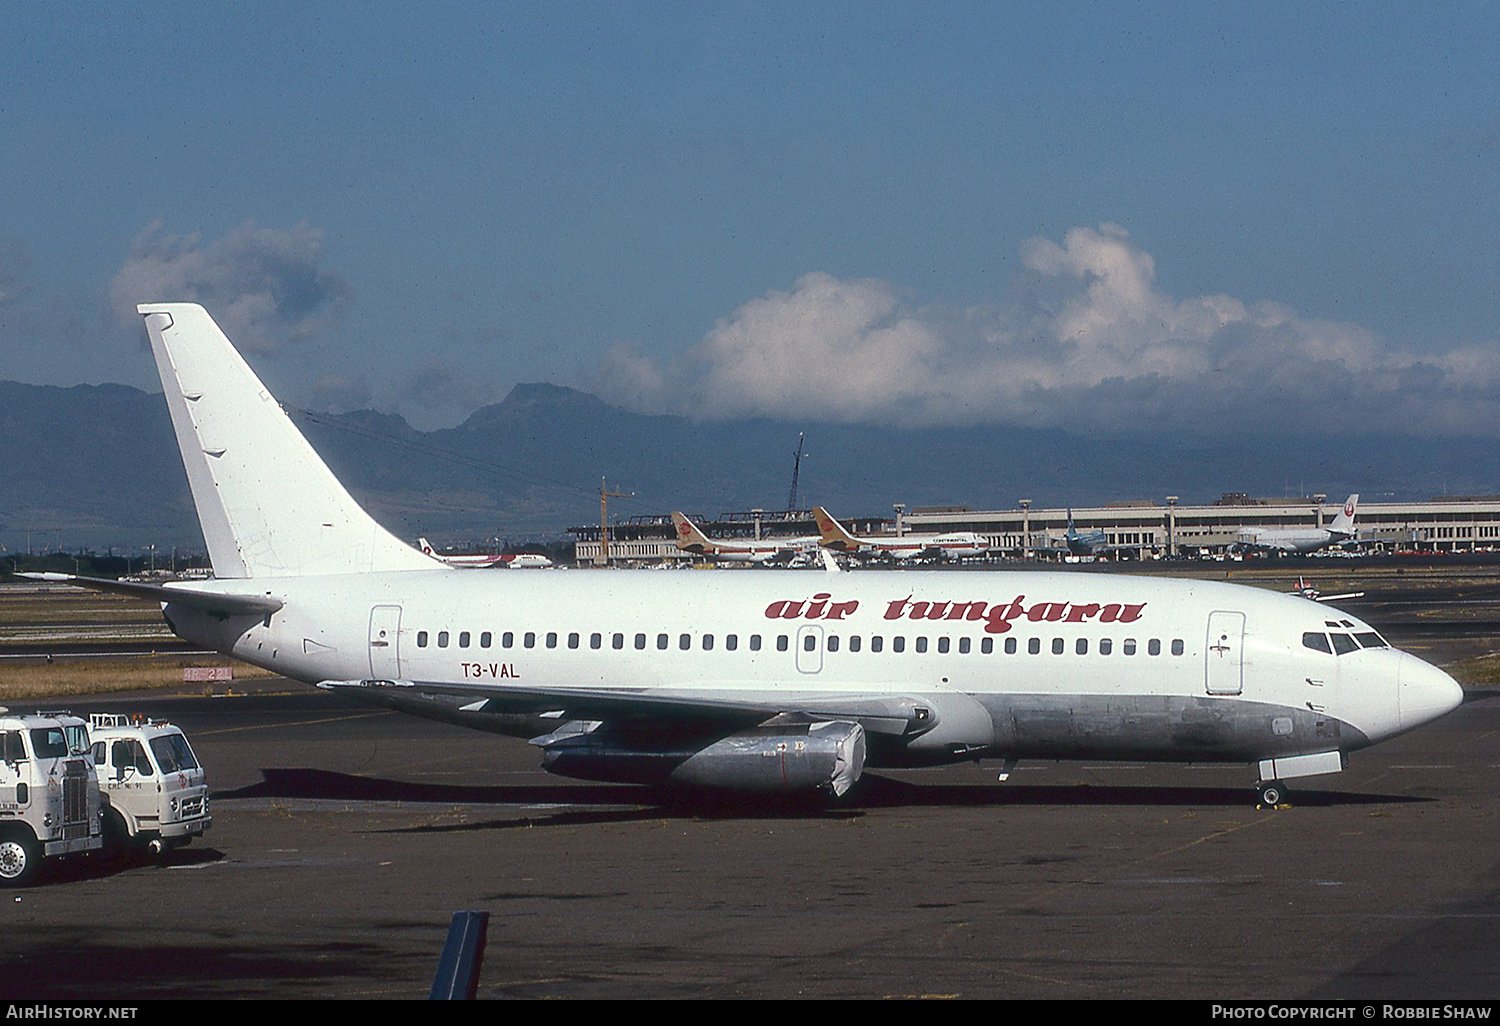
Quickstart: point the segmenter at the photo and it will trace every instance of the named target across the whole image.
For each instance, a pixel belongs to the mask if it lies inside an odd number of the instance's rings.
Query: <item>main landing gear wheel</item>
[[[0,838],[0,883],[13,886],[28,886],[34,881],[41,862],[41,846],[31,837],[17,833]]]
[[[1259,803],[1265,806],[1274,807],[1285,802],[1288,796],[1284,785],[1277,781],[1270,781],[1257,784],[1257,792]]]

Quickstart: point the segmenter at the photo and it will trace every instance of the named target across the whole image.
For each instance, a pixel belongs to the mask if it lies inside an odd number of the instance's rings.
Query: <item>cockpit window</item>
[[[1304,647],[1328,654],[1332,653],[1327,636],[1320,632],[1307,632],[1303,634]]]
[[[1355,651],[1359,647],[1354,638],[1346,634],[1338,633],[1330,635],[1336,654],[1340,655]]]
[[[1353,636],[1363,648],[1382,648],[1389,647],[1387,642],[1376,632],[1371,631],[1358,633]]]

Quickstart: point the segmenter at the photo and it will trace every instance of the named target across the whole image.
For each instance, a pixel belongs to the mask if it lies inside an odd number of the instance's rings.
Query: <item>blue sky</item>
[[[523,380],[575,384],[637,409],[899,423],[1010,421],[1111,430],[1159,419],[1190,430],[1271,429],[1308,410],[1344,425],[1431,433],[1496,429],[1500,421],[1500,260],[1500,11],[1496,4],[764,3],[748,4],[11,4],[0,8],[6,88],[0,95],[0,377],[56,385],[110,380],[157,388],[131,305],[148,301],[203,301],[285,402],[329,408],[375,405],[427,427],[453,423]]]

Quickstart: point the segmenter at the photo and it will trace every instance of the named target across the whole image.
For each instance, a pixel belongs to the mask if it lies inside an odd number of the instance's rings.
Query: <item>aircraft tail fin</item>
[[[695,524],[679,511],[672,511],[671,516],[676,532],[677,547],[684,551],[699,553],[708,553],[713,551],[713,544]]]
[[[445,565],[402,542],[373,520],[345,490],[201,305],[172,303],[139,305],[138,311],[144,319],[216,578],[242,578],[441,568]]]
[[[1354,523],[1359,495],[1356,493],[1349,496],[1339,514],[1329,523],[1328,528],[1332,532],[1349,535],[1354,535]]]
[[[861,543],[822,507],[818,505],[813,511],[815,520],[818,526],[823,546],[843,551],[853,551],[861,548]]]

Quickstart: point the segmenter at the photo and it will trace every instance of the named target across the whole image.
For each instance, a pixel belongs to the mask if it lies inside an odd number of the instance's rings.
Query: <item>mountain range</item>
[[[1165,432],[1107,436],[1010,425],[928,428],[800,423],[762,419],[709,422],[623,411],[586,392],[549,384],[523,384],[453,428],[420,432],[397,415],[366,410],[340,414],[289,411],[339,478],[380,521],[402,538],[535,540],[560,538],[568,527],[598,523],[600,483],[634,496],[610,500],[610,519],[682,509],[711,517],[725,511],[785,508],[799,433],[807,435],[799,482],[799,506],[821,504],[842,515],[890,515],[893,503],[1014,509],[1023,496],[1039,508],[1180,496],[1183,505],[1212,501],[1227,491],[1278,496],[1324,493],[1334,501],[1358,490],[1367,502],[1500,492],[1500,448],[1490,439],[1342,436],[1320,430],[1315,416],[1278,437],[1184,437]],[[0,380],[0,544],[15,552],[47,547],[201,547],[201,539],[163,397],[123,385],[40,386]]]

